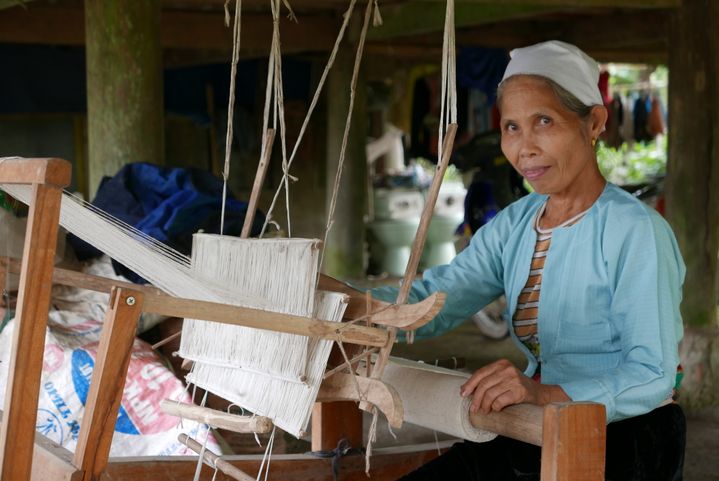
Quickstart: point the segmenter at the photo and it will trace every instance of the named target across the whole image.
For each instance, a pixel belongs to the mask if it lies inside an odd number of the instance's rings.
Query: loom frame
[[[191,476],[195,468],[195,458],[124,458],[120,461],[108,459],[109,448],[120,403],[136,325],[148,295],[134,286],[118,285],[112,287],[110,304],[103,329],[77,448],[75,455],[34,431],[44,350],[44,341],[54,268],[53,264],[62,190],[70,181],[70,164],[60,159],[23,159],[22,161],[0,162],[0,183],[20,183],[34,186],[23,255],[10,376],[0,437],[0,481],[55,480],[131,480],[166,481]],[[605,439],[606,431],[604,406],[593,403],[563,403],[544,406],[517,405],[489,415],[471,415],[474,426],[542,446],[542,481],[598,481],[604,479]],[[394,479],[436,457],[436,445],[432,444],[374,450],[372,479]],[[277,455],[273,457],[273,480],[332,480],[331,460],[299,455]],[[343,461],[342,480],[365,479],[363,457],[352,456]],[[227,456],[227,460],[244,471],[256,472],[261,460],[256,456]],[[210,479],[213,473],[206,469],[202,479]],[[322,434],[328,438],[334,432],[331,428]],[[6,266],[1,266],[0,273],[4,275]],[[195,311],[187,317],[197,317]]]

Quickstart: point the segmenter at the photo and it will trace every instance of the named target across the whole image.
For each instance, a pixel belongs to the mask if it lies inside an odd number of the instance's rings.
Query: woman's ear
[[[605,131],[605,126],[608,116],[608,112],[605,106],[596,105],[592,109],[590,113],[589,119],[590,135],[592,139],[597,139],[601,133]]]

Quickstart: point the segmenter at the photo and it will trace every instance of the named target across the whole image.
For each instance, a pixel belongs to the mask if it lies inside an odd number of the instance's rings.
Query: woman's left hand
[[[470,410],[473,414],[479,411],[486,414],[492,411],[498,411],[509,405],[524,403],[542,405],[552,402],[570,401],[571,400],[558,385],[543,385],[527,377],[505,358],[478,369],[461,387],[461,393],[462,397],[472,396]]]

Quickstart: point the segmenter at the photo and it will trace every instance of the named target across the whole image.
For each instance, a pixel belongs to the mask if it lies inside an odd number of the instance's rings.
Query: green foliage
[[[666,173],[667,153],[667,147],[666,136],[662,136],[659,144],[655,141],[648,143],[634,143],[631,147],[625,142],[617,149],[608,147],[601,142],[597,151],[597,156],[601,172],[609,181],[619,185],[632,184],[639,184],[647,182]]]

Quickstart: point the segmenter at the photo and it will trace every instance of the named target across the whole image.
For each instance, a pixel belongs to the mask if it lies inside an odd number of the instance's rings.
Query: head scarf
[[[521,48],[515,49],[510,52],[511,59],[505,71],[502,82],[515,75],[528,74],[541,76],[552,80],[572,94],[586,106],[603,105],[603,100],[598,87],[599,69],[597,62],[595,61],[576,46],[560,41],[552,40]]]

